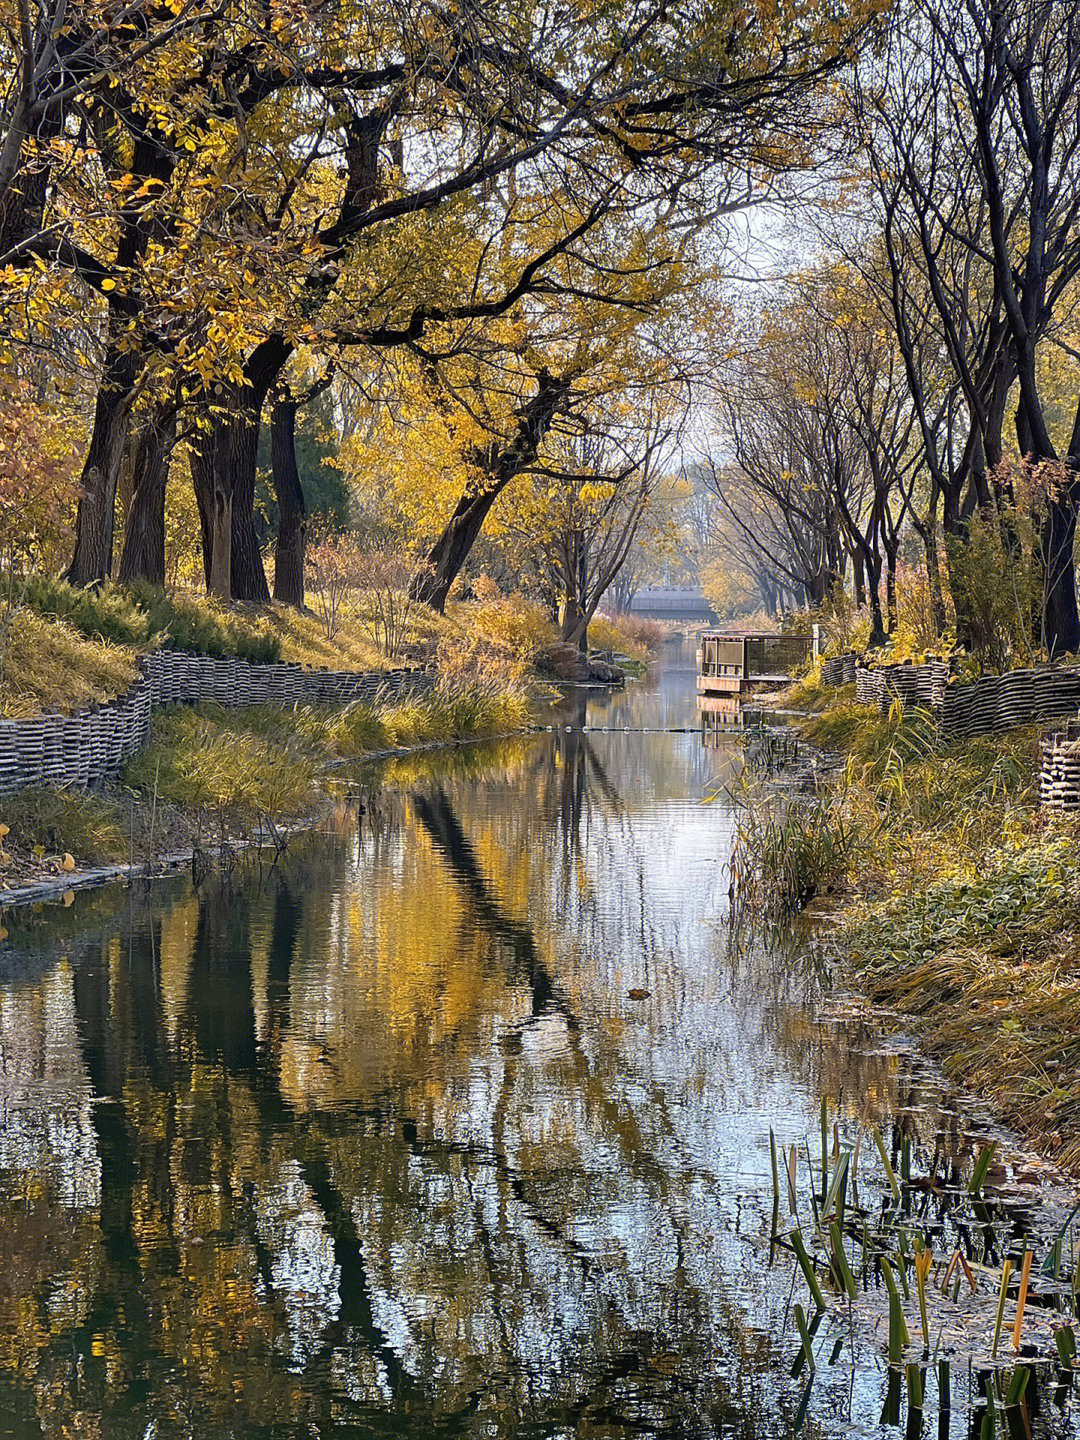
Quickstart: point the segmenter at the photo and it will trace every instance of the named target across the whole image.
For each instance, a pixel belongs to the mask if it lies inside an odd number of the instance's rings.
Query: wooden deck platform
[[[700,695],[740,695],[754,685],[785,685],[791,683],[797,670],[809,659],[811,648],[810,638],[775,634],[742,634],[720,631],[702,632],[697,658],[697,690]]]

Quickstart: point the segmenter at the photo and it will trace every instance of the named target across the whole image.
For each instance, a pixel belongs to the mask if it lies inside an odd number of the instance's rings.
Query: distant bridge
[[[699,589],[656,587],[643,589],[637,592],[630,604],[630,613],[645,618],[688,623],[717,624],[717,616]]]

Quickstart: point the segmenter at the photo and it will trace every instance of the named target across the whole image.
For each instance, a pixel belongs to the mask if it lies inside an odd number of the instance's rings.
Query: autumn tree
[[[871,222],[882,236],[888,267],[888,293],[934,491],[941,496],[944,530],[953,548],[964,543],[968,520],[978,510],[987,515],[995,505],[994,479],[1007,452],[1006,424],[1011,411],[1019,453],[1060,469],[1042,533],[1046,588],[1042,628],[1051,654],[1080,646],[1073,562],[1078,490],[1074,477],[1080,457],[1080,404],[1060,428],[1052,422],[1040,384],[1039,362],[1080,265],[1076,224],[1080,176],[1080,23],[1074,7],[1045,0],[946,0],[905,0],[893,13],[887,46],[879,56],[867,56],[858,73],[857,110],[863,121],[872,191]],[[940,386],[927,385],[928,362],[949,369],[943,404]],[[964,628],[964,591],[958,575],[955,590],[959,625]]]
[[[208,586],[218,594],[260,600],[267,592],[252,523],[254,449],[264,403],[296,348],[309,344],[329,358],[341,342],[383,348],[417,344],[432,326],[503,313],[551,282],[560,254],[583,238],[592,219],[664,205],[670,215],[705,214],[718,203],[713,177],[725,166],[751,173],[799,159],[815,86],[876,6],[786,3],[673,14],[614,1],[588,16],[474,3],[451,11],[384,4],[371,11],[249,8],[241,1],[150,16],[140,8],[71,12],[71,31],[43,13],[39,24],[17,0],[4,38],[17,82],[5,93],[2,180],[15,247],[5,257],[19,285],[38,285],[39,266],[67,278],[70,301],[96,309],[103,323],[101,367],[70,575],[79,584],[111,573],[113,499],[124,467],[131,478],[124,575],[159,576],[165,477],[174,423],[188,446],[198,495]],[[561,236],[549,222],[536,238],[494,187],[512,179],[568,202]],[[461,285],[462,266],[442,263],[462,230],[479,238],[485,259]]]

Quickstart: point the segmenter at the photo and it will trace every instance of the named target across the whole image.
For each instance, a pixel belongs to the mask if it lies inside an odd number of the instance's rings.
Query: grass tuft
[[[3,679],[0,685],[0,716],[11,718],[24,717],[52,709],[69,711],[111,698],[130,687],[137,677],[136,651],[101,637],[90,641],[64,620],[47,617],[25,608],[13,614],[3,660]]]

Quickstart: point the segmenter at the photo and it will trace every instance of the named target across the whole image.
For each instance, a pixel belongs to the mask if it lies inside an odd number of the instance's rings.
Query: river
[[[823,1093],[840,1130],[880,1124],[895,1156],[902,1143],[967,1162],[993,1126],[944,1087],[911,1046],[859,1010],[821,995],[821,971],[799,927],[760,934],[729,906],[734,813],[726,794],[744,765],[738,734],[700,735],[690,649],[672,648],[654,676],[620,694],[578,691],[536,736],[390,762],[357,777],[328,833],[295,841],[280,864],[242,865],[230,876],[101,890],[5,917],[0,1002],[0,1435],[156,1440],[184,1437],[540,1437],[544,1440],[893,1435],[882,1333],[830,1313],[817,1333],[817,1366],[808,1386],[792,1304],[807,1297],[789,1256],[770,1263],[771,1127],[780,1146],[816,1142]],[[910,1432],[979,1436],[986,1415],[973,1369],[954,1365],[950,1416],[928,1386],[925,1417],[900,1415]],[[1006,1150],[1010,1199],[994,1222],[1003,1233],[1026,1231],[1062,1200],[1061,1187]],[[1074,1388],[1044,1376],[1030,1386],[1025,1422],[1040,1437],[1080,1434]]]

